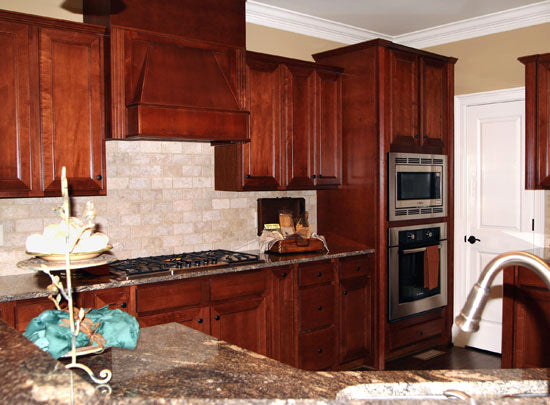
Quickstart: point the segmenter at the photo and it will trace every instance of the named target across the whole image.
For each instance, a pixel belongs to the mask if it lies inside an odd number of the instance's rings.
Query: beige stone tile
[[[177,154],[181,154],[183,149],[182,142],[176,141],[170,141],[172,142],[166,141],[162,141],[161,144],[161,152],[164,153]]]
[[[190,234],[194,233],[194,228],[193,223],[179,223],[173,225],[173,234],[175,235]]]
[[[191,234],[189,235],[184,235],[183,238],[183,244],[186,245],[194,245],[203,243],[203,235],[199,234]]]
[[[174,179],[170,178],[158,177],[160,178],[153,178],[152,181],[152,189],[171,189],[173,186],[173,180]]]
[[[121,219],[121,225],[140,225],[141,223],[141,215],[139,214],[126,214],[128,215],[124,215]]]
[[[162,147],[161,142],[157,141],[138,141],[139,143],[140,149],[140,153],[143,154],[157,153],[161,153],[162,150],[161,145]]]
[[[230,200],[228,199],[213,199],[212,202],[212,208],[215,209],[226,209],[230,208]]]
[[[186,154],[198,154],[202,153],[202,148],[201,143],[197,142],[182,142],[182,152]]]
[[[17,219],[15,222],[15,231],[18,233],[22,233],[37,232],[41,233],[43,230],[43,219]]]
[[[193,187],[193,179],[190,177],[178,177],[173,179],[173,187],[176,188],[185,189],[189,189]]]
[[[118,152],[127,153],[133,153],[137,154],[139,152],[140,148],[140,142],[134,141],[118,141]]]

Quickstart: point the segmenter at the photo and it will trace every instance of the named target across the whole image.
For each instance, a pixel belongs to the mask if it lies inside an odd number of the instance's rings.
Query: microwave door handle
[[[420,247],[422,248],[408,249],[404,250],[403,249],[402,254],[410,254],[414,253],[423,252],[427,250],[427,248],[425,247]],[[438,248],[441,249],[441,245],[438,245]]]

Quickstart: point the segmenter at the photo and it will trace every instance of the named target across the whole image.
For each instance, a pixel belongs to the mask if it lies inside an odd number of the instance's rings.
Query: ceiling
[[[385,36],[397,36],[417,31],[500,12],[541,2],[541,0],[335,0],[255,0],[254,2],[287,10],[379,33]]]

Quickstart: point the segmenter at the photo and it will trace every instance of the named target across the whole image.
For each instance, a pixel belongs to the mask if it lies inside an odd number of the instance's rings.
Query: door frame
[[[467,233],[467,203],[465,199],[467,195],[468,177],[466,172],[467,156],[467,139],[466,135],[467,127],[467,107],[517,101],[525,101],[525,86],[507,89],[454,96],[455,135],[454,140],[454,177],[455,181],[454,208],[454,311],[453,320],[461,310],[462,304],[458,302],[459,298],[466,296],[472,286],[467,286],[464,273],[459,269],[464,269],[468,264],[466,259],[467,253],[467,246],[464,242],[464,237]],[[542,220],[535,221],[535,245],[544,246],[544,224],[545,220],[544,213],[545,198],[544,191],[535,194],[535,218],[541,218]],[[453,331],[457,330],[453,323]]]

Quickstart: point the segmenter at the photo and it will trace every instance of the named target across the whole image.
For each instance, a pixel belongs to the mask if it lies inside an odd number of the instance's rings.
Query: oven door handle
[[[423,247],[419,248],[402,250],[401,254],[410,254],[414,253],[423,252],[427,250],[427,248],[426,247]],[[441,249],[441,245],[438,245],[438,249]]]

